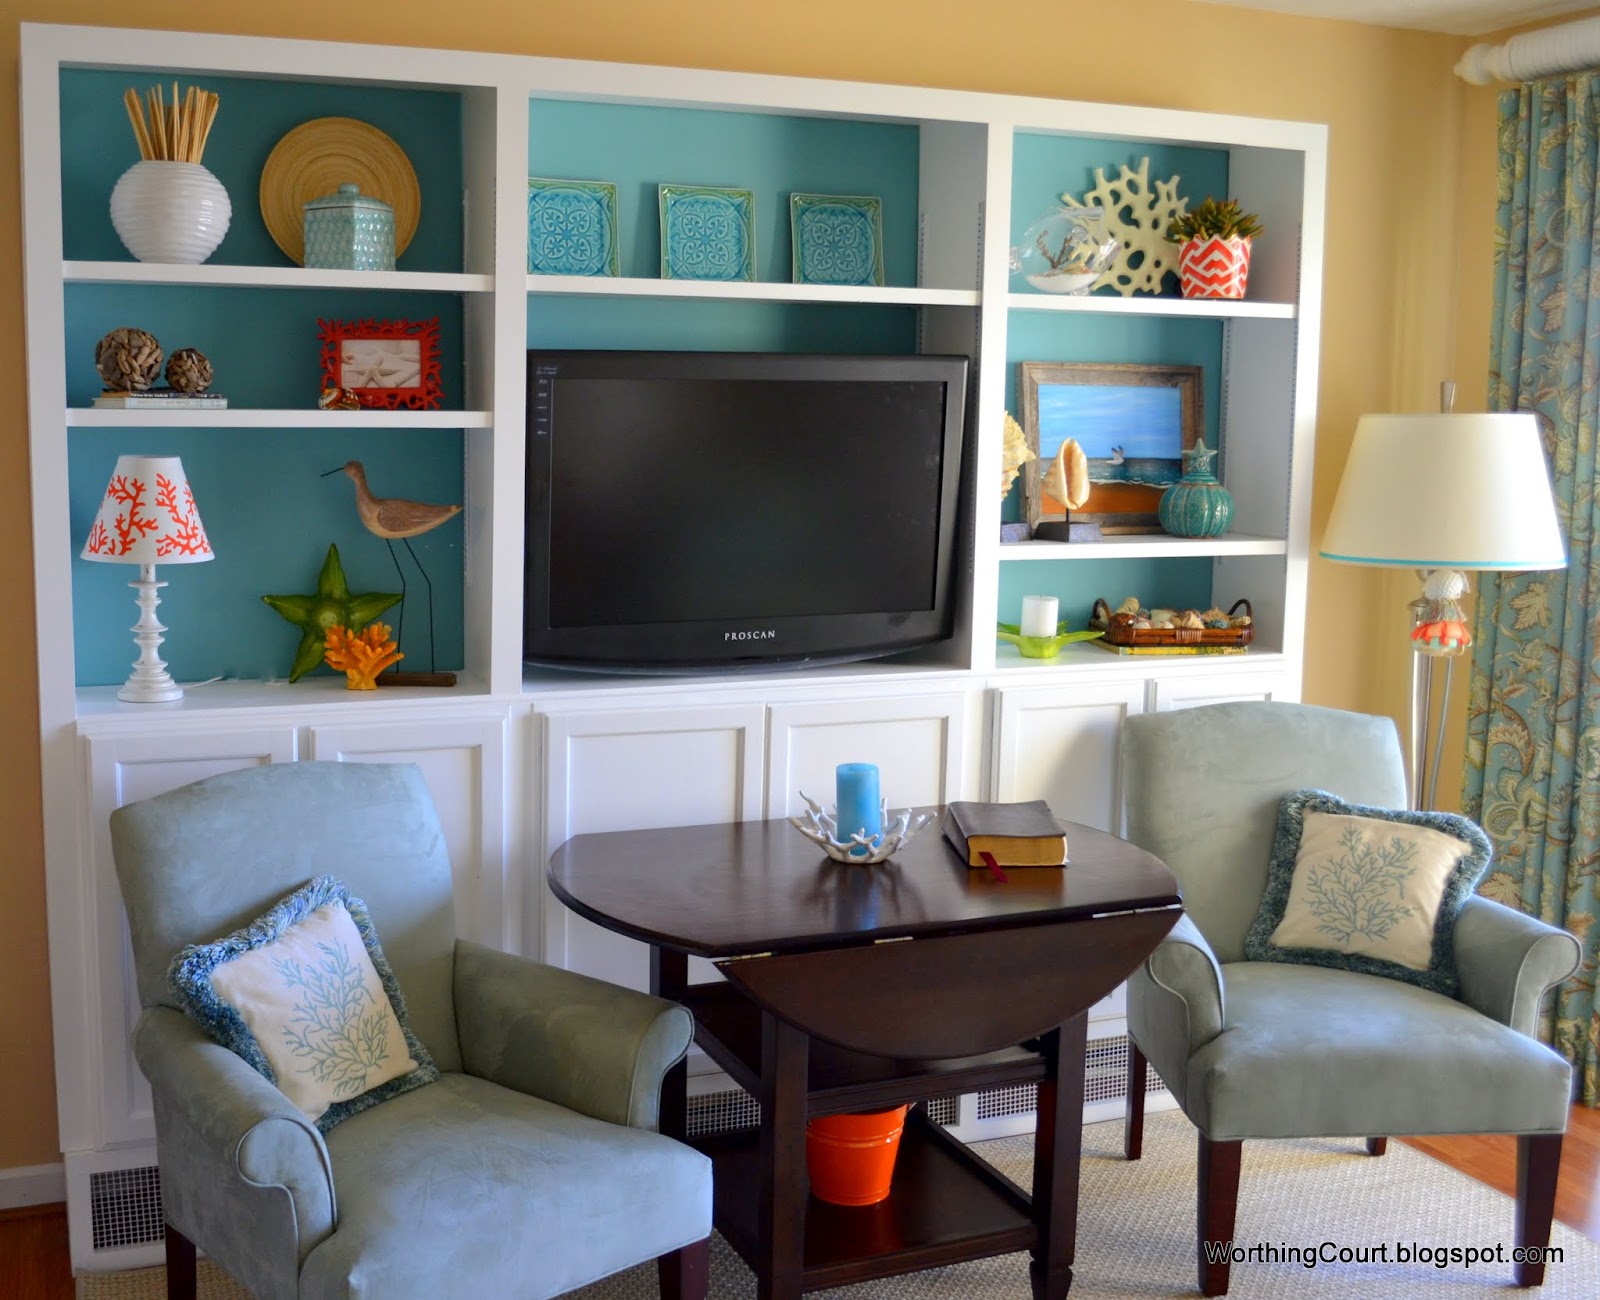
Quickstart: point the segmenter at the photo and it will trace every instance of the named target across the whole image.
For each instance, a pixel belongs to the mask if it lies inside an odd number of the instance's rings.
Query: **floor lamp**
[[[1363,416],[1359,421],[1320,550],[1322,558],[1344,563],[1416,569],[1424,592],[1412,605],[1412,714],[1408,754],[1413,808],[1433,809],[1454,661],[1472,640],[1459,602],[1467,590],[1466,570],[1533,570],[1565,567],[1566,559],[1537,422],[1532,414],[1454,414],[1449,411],[1451,385],[1445,385],[1444,410],[1437,414]],[[1435,715],[1432,705],[1435,667],[1445,661],[1443,696]]]

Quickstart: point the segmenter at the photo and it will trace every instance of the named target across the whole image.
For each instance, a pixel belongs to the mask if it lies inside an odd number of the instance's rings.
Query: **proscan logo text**
[[[759,629],[751,630],[724,632],[725,641],[736,642],[764,640],[773,640],[776,636],[775,629]]]

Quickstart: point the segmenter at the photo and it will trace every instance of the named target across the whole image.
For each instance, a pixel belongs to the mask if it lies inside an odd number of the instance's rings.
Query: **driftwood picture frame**
[[[1066,438],[1076,439],[1087,455],[1091,488],[1086,505],[1070,513],[1072,522],[1098,523],[1103,534],[1162,532],[1157,511],[1163,491],[1182,477],[1182,453],[1197,444],[1204,429],[1203,374],[1200,366],[1026,361],[1018,363],[1017,392],[1027,444],[1037,457],[1023,466],[1023,508],[1030,536],[1041,522],[1066,520],[1066,507],[1043,491],[1044,474]]]

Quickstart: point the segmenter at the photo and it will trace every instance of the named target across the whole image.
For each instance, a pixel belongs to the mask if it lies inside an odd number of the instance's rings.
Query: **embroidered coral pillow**
[[[169,968],[169,984],[185,1008],[218,1043],[236,1052],[273,1083],[324,1132],[355,1112],[439,1077],[430,1056],[408,1028],[404,1001],[362,901],[331,877],[321,876],[289,896],[252,924],[217,942],[183,948]]]
[[[1490,863],[1491,848],[1484,831],[1467,819],[1453,814],[1384,809],[1347,803],[1325,791],[1296,791],[1282,799],[1265,895],[1243,949],[1248,959],[1322,965],[1403,980],[1451,996],[1457,989],[1452,930],[1457,916]]]

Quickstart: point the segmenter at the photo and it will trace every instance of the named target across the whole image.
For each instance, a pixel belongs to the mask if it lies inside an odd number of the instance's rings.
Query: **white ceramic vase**
[[[141,261],[200,265],[215,251],[229,228],[232,204],[224,187],[208,169],[198,163],[146,160],[135,164],[117,181],[110,199],[111,222],[127,249]]]

